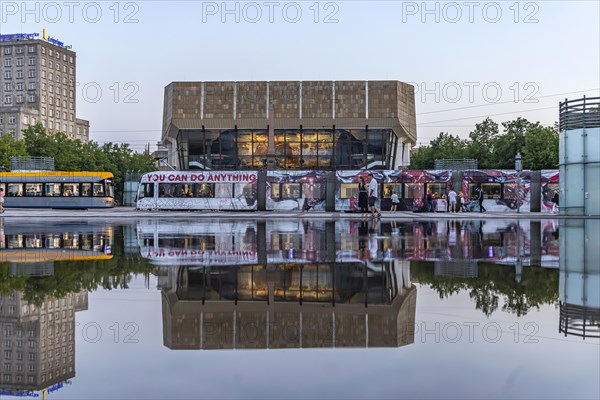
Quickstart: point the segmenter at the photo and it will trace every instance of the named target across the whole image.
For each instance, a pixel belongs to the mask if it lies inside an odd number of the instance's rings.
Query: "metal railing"
[[[478,169],[478,163],[476,159],[436,159],[434,162],[434,169],[439,170],[459,170]]]
[[[559,127],[560,131],[585,128],[595,128],[600,127],[600,97],[584,97],[583,98],[571,100],[565,99],[565,101],[560,103],[559,108]]]
[[[54,158],[50,157],[36,157],[21,156],[17,157],[10,157],[10,171],[55,171]]]

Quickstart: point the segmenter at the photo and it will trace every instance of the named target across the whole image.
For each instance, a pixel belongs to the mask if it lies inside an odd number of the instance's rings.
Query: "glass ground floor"
[[[277,167],[283,169],[387,169],[394,168],[399,146],[403,146],[393,129],[279,129],[274,131],[275,162]],[[267,161],[269,136],[268,129],[240,130],[236,129],[222,130],[180,130],[177,139],[179,165],[184,169],[254,169],[264,167]]]

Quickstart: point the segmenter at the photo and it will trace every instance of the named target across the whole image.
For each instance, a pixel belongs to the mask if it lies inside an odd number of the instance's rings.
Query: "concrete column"
[[[257,177],[257,211],[266,211],[266,201],[267,179],[267,172],[263,170],[258,172]]]
[[[336,171],[332,171],[327,173],[326,180],[326,211],[331,212],[335,211],[335,197],[337,182]]]
[[[537,170],[538,171],[531,171],[530,194],[530,212],[541,212],[541,171]]]

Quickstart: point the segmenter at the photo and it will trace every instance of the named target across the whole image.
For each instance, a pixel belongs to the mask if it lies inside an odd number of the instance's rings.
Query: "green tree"
[[[457,136],[441,132],[439,136],[431,141],[429,146],[420,148],[412,157],[410,168],[417,169],[434,169],[434,161],[437,159],[441,159],[464,158],[467,152],[467,141],[461,139]]]
[[[475,129],[469,133],[470,140],[467,145],[467,158],[476,159],[478,162],[478,168],[484,169],[493,168],[492,153],[492,145],[499,132],[498,124],[488,117],[480,123],[476,124]]]
[[[523,118],[518,118],[515,120],[502,123],[504,129],[504,133],[495,137],[493,141],[492,168],[503,169],[514,169],[515,165],[515,156],[518,152],[522,152],[525,144],[525,133],[535,125]]]
[[[523,150],[523,168],[532,170],[551,169],[556,169],[559,161],[559,136],[558,131],[554,128],[544,127],[537,123],[525,133],[525,144]]]
[[[0,166],[3,166],[8,169],[10,165],[10,158],[17,156],[27,156],[28,154],[24,142],[20,140],[16,140],[12,135],[2,135],[0,138]]]

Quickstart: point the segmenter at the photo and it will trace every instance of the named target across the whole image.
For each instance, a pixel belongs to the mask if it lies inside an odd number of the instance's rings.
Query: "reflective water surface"
[[[454,221],[250,220],[133,220],[117,224],[94,221],[62,223],[0,221],[0,397],[99,398],[596,398],[600,397],[600,220],[458,220]]]

